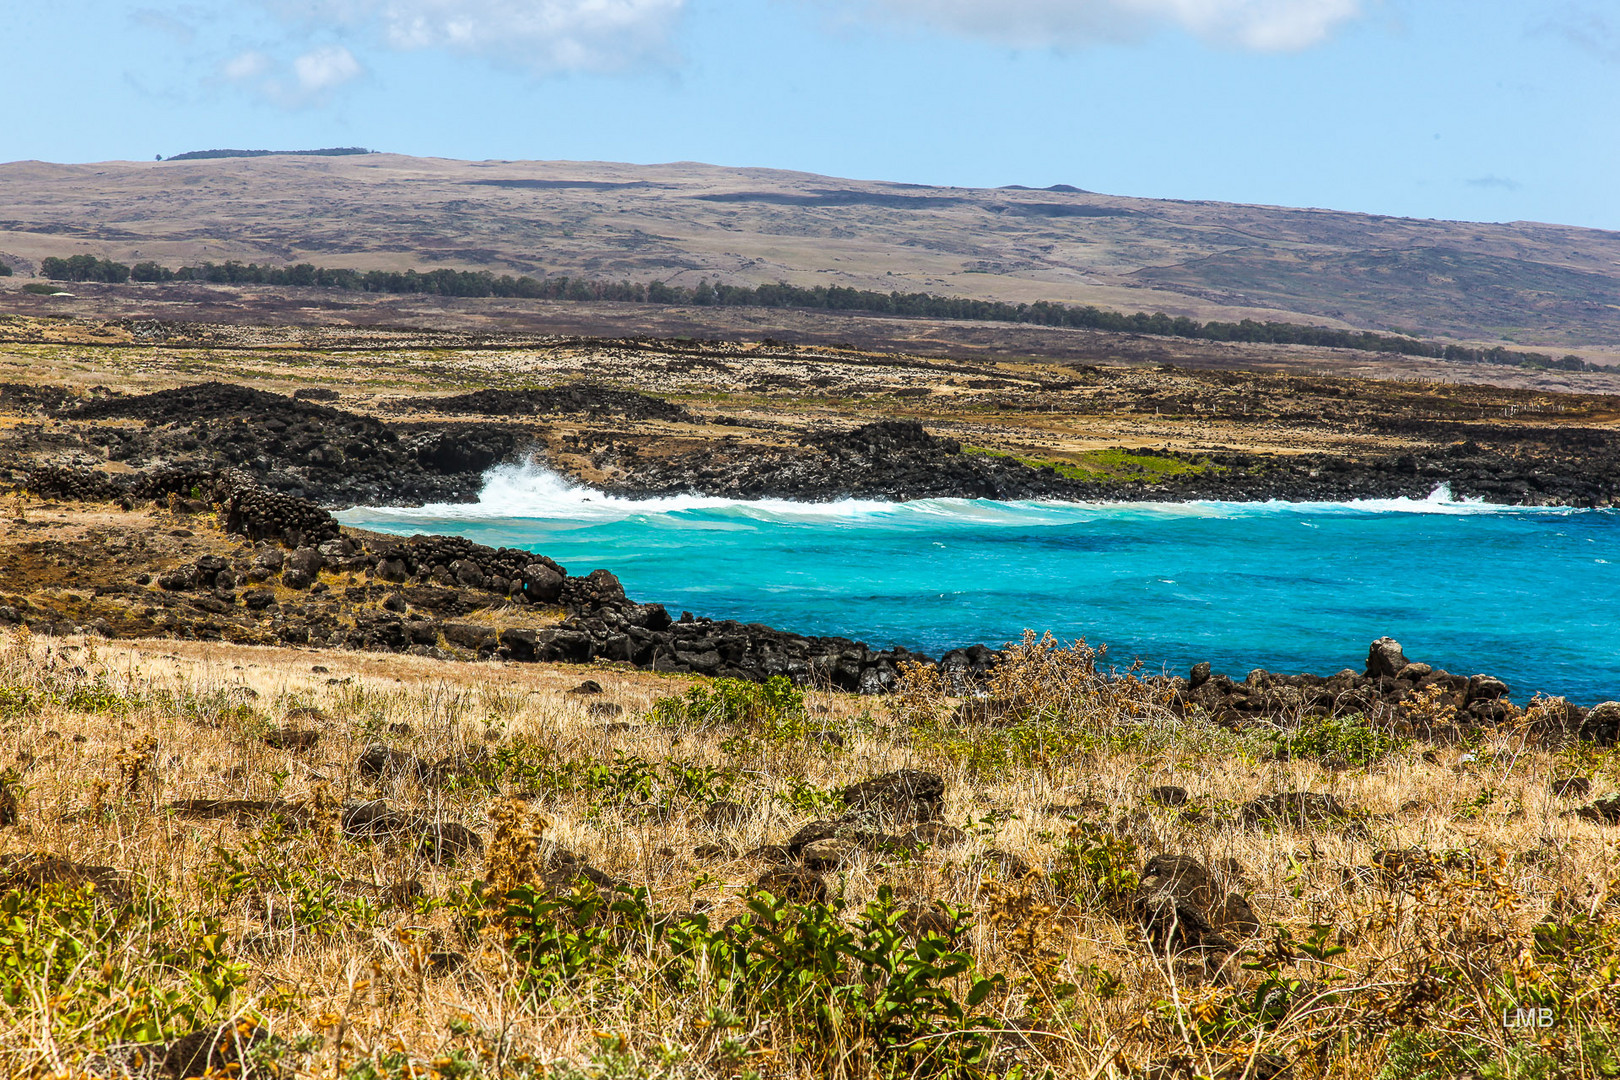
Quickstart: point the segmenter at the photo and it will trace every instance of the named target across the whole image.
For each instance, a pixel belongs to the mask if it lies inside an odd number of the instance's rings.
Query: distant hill
[[[278,156],[304,156],[333,157],[369,154],[375,152],[365,148],[355,147],[343,147],[293,151],[220,149],[187,152],[164,159],[172,162],[232,158],[248,158]]]
[[[1025,302],[1044,300],[1209,319],[1272,319],[1551,350],[1620,346],[1620,233],[1530,222],[1495,224],[1418,220],[1342,212],[1100,195],[1074,187],[973,189],[849,180],[788,171],[677,164],[463,161],[356,152],[352,149],[298,153],[206,151],[160,162],[58,165],[30,161],[0,165],[0,257],[25,274],[46,258],[83,254],[177,266],[229,260],[389,270],[432,267],[671,284],[820,285]]]

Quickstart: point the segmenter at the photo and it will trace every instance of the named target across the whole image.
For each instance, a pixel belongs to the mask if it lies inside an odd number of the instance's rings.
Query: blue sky
[[[971,186],[1067,184],[1117,194],[1278,204],[1469,220],[1535,220],[1620,229],[1620,0],[494,0],[74,0],[68,4],[0,0],[0,53],[10,98],[0,133],[0,160],[98,161],[221,147],[288,149],[351,144],[412,154],[478,159],[688,160],[788,168],[870,179]]]

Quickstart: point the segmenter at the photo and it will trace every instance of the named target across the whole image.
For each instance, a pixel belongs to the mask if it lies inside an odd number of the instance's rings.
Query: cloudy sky
[[[77,0],[46,3],[0,0],[0,60],[7,87],[0,160],[86,161],[149,158],[202,148],[300,148],[342,145],[469,159],[687,160],[789,168],[861,178],[973,186],[1070,184],[1107,193],[1322,207],[1452,219],[1539,220],[1620,229],[1620,0]]]

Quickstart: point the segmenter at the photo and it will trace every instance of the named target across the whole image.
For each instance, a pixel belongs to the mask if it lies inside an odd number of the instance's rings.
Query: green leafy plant
[[[115,903],[91,886],[48,885],[37,890],[0,893],[0,1015],[11,1014],[7,1023],[23,1023],[43,1000],[52,1004],[47,1014],[54,1029],[81,1038],[87,1030],[96,1043],[165,1041],[227,1018],[233,995],[247,982],[246,967],[227,955],[226,938],[215,921],[182,915],[146,900]]]
[[[1344,766],[1369,767],[1410,746],[1412,740],[1397,735],[1389,728],[1376,725],[1359,713],[1345,717],[1310,717],[1293,730],[1278,735],[1275,740],[1277,755],[1282,757],[1319,759],[1326,763]]]
[[[665,697],[654,702],[651,714],[654,721],[668,725],[714,726],[719,725],[744,725],[766,731],[805,720],[804,692],[784,676],[775,676],[762,683],[733,679],[717,679],[706,685],[693,686],[685,695]]]
[[[838,793],[817,787],[799,775],[787,778],[785,790],[776,793],[775,799],[788,809],[813,817],[831,816],[844,810],[844,801]]]
[[[654,924],[645,888],[624,894],[604,893],[588,880],[580,879],[570,892],[559,895],[525,884],[505,894],[501,919],[511,951],[523,966],[525,988],[549,990],[582,982],[590,977],[609,974],[633,943],[648,940]]]
[[[1135,896],[1139,883],[1137,847],[1131,840],[1081,823],[1071,830],[1064,844],[1058,851],[1051,877],[1053,887],[1059,894],[1089,901],[1109,911],[1122,911]]]
[[[214,861],[201,882],[208,898],[227,904],[247,900],[283,914],[291,925],[326,938],[377,924],[381,914],[368,897],[353,894],[344,876],[308,846],[291,843],[284,820],[273,818],[237,850],[216,846]]]
[[[705,916],[695,915],[668,930],[666,936],[675,961],[671,975],[694,988],[707,975],[742,1016],[766,1018],[787,1027],[798,1047],[816,1061],[838,1052],[885,1075],[934,1076],[967,1074],[987,1063],[994,1021],[974,1014],[1004,983],[1000,977],[980,977],[971,956],[955,949],[970,925],[963,911],[942,907],[950,925],[910,941],[901,926],[904,916],[886,885],[875,900],[846,924],[844,900],[800,905],[762,893],[749,901],[747,914],[728,930],[712,931]]]

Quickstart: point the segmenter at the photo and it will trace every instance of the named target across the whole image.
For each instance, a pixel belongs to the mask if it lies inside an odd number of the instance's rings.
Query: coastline
[[[1578,431],[1542,444],[1561,467],[1466,440],[1423,454],[1382,455],[1352,463],[1305,453],[1281,457],[1163,452],[1157,460],[1198,465],[1145,480],[1084,479],[1007,455],[977,453],[915,421],[878,421],[847,429],[799,431],[763,450],[719,438],[706,449],[650,457],[588,426],[560,439],[534,420],[463,420],[512,403],[495,390],[434,400],[435,418],[388,422],[338,407],[338,392],[312,389],[290,396],[214,382],[136,395],[7,385],[0,398],[39,417],[29,463],[11,457],[14,481],[44,498],[143,509],[154,532],[173,519],[216,521],[222,543],[153,554],[103,554],[108,570],[87,599],[69,590],[79,583],[41,566],[34,584],[45,603],[12,596],[0,613],[41,628],[103,626],[110,637],[177,635],[261,643],[320,644],[463,659],[624,664],[648,670],[755,679],[778,676],[852,692],[885,693],[916,654],[902,648],[875,649],[845,637],[803,635],[740,620],[677,619],[657,604],[636,603],[607,569],[573,577],[547,558],[443,536],[412,540],[343,534],[331,505],[465,506],[477,498],[492,467],[541,458],[565,480],[617,498],[785,499],[824,507],[839,500],[1020,499],[1142,506],[1151,503],[1404,500],[1421,507],[1441,483],[1451,484],[1454,497],[1530,507],[1613,504],[1620,476],[1573,452],[1592,440]],[[644,394],[580,385],[524,393],[549,409],[581,409],[594,425],[642,423],[655,443],[662,425],[697,423],[692,410]],[[1261,673],[1258,681],[1288,679],[1294,693],[1269,696],[1226,683],[1204,707],[1243,718],[1342,706],[1326,699],[1328,677]],[[1365,670],[1332,676],[1335,696],[1354,689],[1354,707],[1394,706],[1426,685],[1382,685]],[[986,682],[996,650],[964,643],[935,657],[965,694]],[[1499,722],[1507,714],[1460,682],[1447,690],[1476,722]],[[73,447],[101,447],[106,466],[60,465],[83,458]],[[602,482],[582,477],[577,451],[586,451]],[[1517,459],[1523,475],[1499,467]]]
[[[780,676],[801,685],[868,695],[891,692],[909,663],[936,666],[951,693],[966,700],[963,709],[994,708],[993,675],[1000,653],[982,643],[954,648],[935,658],[896,647],[878,650],[844,637],[802,635],[752,622],[670,613],[661,604],[636,602],[608,569],[575,576],[549,558],[526,550],[488,547],[457,536],[421,535],[403,538],[345,529],[319,505],[261,489],[236,473],[158,472],[121,485],[98,473],[54,470],[36,472],[24,486],[35,495],[114,507],[123,515],[144,514],[154,533],[181,520],[219,531],[213,550],[158,572],[92,585],[89,617],[71,626],[55,621],[47,608],[0,606],[0,620],[49,634],[89,629],[108,637],[178,636],[267,644],[329,646],[460,660],[616,665],[654,672],[763,681]],[[1525,717],[1504,681],[1488,674],[1459,675],[1408,661],[1388,638],[1373,643],[1365,668],[1321,676],[1253,670],[1241,683],[1199,664],[1186,676],[1150,676],[1176,711],[1198,709],[1225,726],[1273,725],[1358,714],[1380,723],[1411,722],[1405,704],[1429,693],[1445,701],[1452,719],[1423,733],[1430,738],[1465,738],[1469,732]],[[1604,706],[1595,712],[1558,698],[1537,706],[1538,723],[1602,742],[1620,737],[1620,712]],[[116,606],[123,618],[94,617],[97,600]],[[173,538],[196,540],[195,528],[167,529]],[[117,578],[140,566],[109,567]]]

